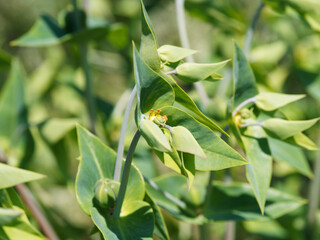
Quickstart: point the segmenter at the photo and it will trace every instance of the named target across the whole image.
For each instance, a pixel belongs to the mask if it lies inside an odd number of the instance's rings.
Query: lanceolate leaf
[[[37,180],[42,178],[46,176],[33,172],[13,167],[10,166],[2,163],[0,163],[0,174],[1,178],[0,185],[0,189],[11,187],[18,184],[25,182],[27,182]]]
[[[306,149],[311,150],[319,150],[318,146],[309,138],[307,136],[300,132],[292,137],[292,140],[291,138],[287,139],[287,142],[296,144],[297,145]]]
[[[167,139],[159,127],[159,126],[154,123],[150,120],[146,119],[141,119],[139,127],[142,135],[145,139],[151,148],[163,152],[170,152],[171,148],[169,143]]]
[[[138,106],[138,114],[147,112],[151,109],[157,109],[164,106],[172,105],[174,101],[174,94],[173,89],[169,83],[158,75],[158,74],[148,67],[145,63],[141,58],[135,47],[133,45],[134,51],[134,67],[136,83],[137,88]]]
[[[171,126],[183,126],[189,130],[200,146],[206,155],[207,159],[200,158],[196,156],[195,161],[195,169],[200,170],[217,170],[243,165],[247,163],[245,159],[228,145],[219,137],[211,130],[197,121],[191,116],[183,111],[177,108],[173,107],[163,107],[162,110],[163,114],[167,115],[168,119],[167,124]]]
[[[266,120],[262,122],[262,127],[266,130],[272,135],[278,138],[282,139],[286,139],[295,135],[309,128],[315,124],[319,119],[320,118],[310,119],[312,120],[296,121],[290,121],[277,118],[271,118]]]
[[[243,183],[233,183],[231,184],[219,182],[214,182],[212,186],[212,191],[209,197],[208,203],[204,209],[205,215],[208,219],[216,221],[224,221],[231,220],[235,221],[240,220],[245,220],[272,219],[280,217],[298,208],[306,203],[306,201],[300,198],[290,195],[284,193],[275,189],[269,189],[267,193],[267,199],[265,209],[265,214],[261,216],[260,210],[255,201],[254,194],[250,185]]]
[[[312,177],[312,172],[310,168],[307,160],[303,152],[300,148],[283,141],[274,138],[268,137],[268,140],[270,148],[272,155],[275,159],[275,160],[285,162],[289,164],[293,167],[299,172],[303,174],[308,177]]]
[[[195,82],[200,81],[206,79],[210,80],[210,76],[214,74],[223,67],[224,67],[227,62],[229,62],[229,60],[227,60],[222,62],[209,64],[188,63],[184,63],[180,65],[176,68],[177,74],[178,77],[182,80],[188,82]]]
[[[242,138],[244,144],[245,150],[249,164],[246,167],[246,175],[249,182],[252,187],[254,193],[262,213],[263,215],[268,190],[270,185],[272,173],[272,159],[267,140],[265,139],[258,139],[247,137]]]
[[[165,75],[164,73],[160,73],[161,76],[168,81],[173,88],[175,95],[175,106],[191,115],[194,118],[199,122],[213,130],[222,132],[228,135],[225,131],[210,119],[201,112],[193,101],[187,93],[173,80],[171,76]]]
[[[274,93],[268,92],[263,92],[261,93],[260,93],[256,96],[257,100],[256,105],[261,109],[268,111],[272,111],[284,106],[290,103],[298,100],[306,96],[302,94],[291,95],[287,94]]]
[[[232,112],[234,108],[235,108],[241,103],[246,100],[257,95],[258,94],[258,90],[257,90],[255,81],[255,77],[249,64],[243,52],[239,46],[235,43],[234,44],[234,51],[233,74],[233,82],[234,86],[233,93],[233,101],[231,109]]]
[[[163,61],[172,62],[172,63],[177,62],[183,59],[188,56],[193,54],[197,52],[196,50],[188,49],[183,48],[170,45],[162,45],[158,50],[160,57]]]
[[[155,34],[150,20],[145,8],[143,4],[143,1],[141,0],[142,23],[142,31],[141,42],[140,53],[142,58],[146,63],[149,66],[155,71],[158,72],[160,71],[160,62],[161,64],[160,58],[157,51],[158,47],[158,46]]]
[[[80,126],[77,126],[78,138],[81,157],[76,180],[76,192],[78,201],[83,211],[89,215],[93,206],[94,188],[97,181],[102,178],[108,178],[112,179],[114,170],[116,156],[115,152],[104,144],[96,137]],[[143,200],[145,190],[143,178],[134,165],[130,170],[129,180],[124,201]]]

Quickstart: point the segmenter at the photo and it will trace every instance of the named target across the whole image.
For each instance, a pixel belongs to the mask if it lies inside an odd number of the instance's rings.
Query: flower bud
[[[119,190],[120,186],[120,183],[116,181],[107,178],[103,178],[96,182],[95,187],[95,198],[100,206],[100,207],[105,208],[109,208],[113,206],[114,206]]]

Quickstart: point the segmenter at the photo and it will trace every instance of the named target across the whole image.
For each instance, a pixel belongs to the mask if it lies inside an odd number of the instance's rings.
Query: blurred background
[[[44,47],[23,47],[13,42],[29,31],[41,16],[48,15],[55,19],[62,27],[67,28],[64,22],[67,11],[73,8],[69,0],[10,0],[0,0],[0,91],[9,75],[10,67],[15,58],[22,63],[26,76],[26,101],[30,131],[27,144],[31,153],[20,160],[13,155],[9,160],[15,165],[47,175],[46,179],[28,184],[61,239],[100,239],[97,234],[90,236],[90,231],[93,225],[89,217],[84,214],[77,204],[74,189],[74,183],[77,170],[79,153],[73,121],[77,121],[89,128],[88,116],[84,94],[85,78],[80,68],[81,63],[77,43],[65,43]],[[319,8],[307,8],[282,7],[279,2],[268,0],[263,8],[255,29],[249,60],[253,69],[260,89],[275,92],[307,94],[306,98],[288,106],[284,110],[286,115],[292,120],[317,118],[320,114],[320,25]],[[88,60],[97,105],[96,114],[97,135],[116,151],[122,119],[122,115],[134,83],[132,60],[132,40],[139,47],[141,29],[140,2],[136,0],[82,0],[77,3],[87,14],[86,25],[105,28],[106,32],[88,42]],[[191,48],[199,52],[194,56],[197,63],[216,62],[233,58],[233,41],[243,47],[247,31],[260,2],[249,0],[185,0],[187,27]],[[297,240],[310,239],[306,233],[308,229],[308,204],[298,210],[276,220],[267,222],[248,221],[236,223],[236,239],[254,240],[265,239],[290,239]],[[144,0],[145,5],[151,19],[160,46],[166,44],[181,46],[177,26],[175,3],[173,0]],[[198,97],[191,84],[179,82],[184,89],[192,96],[206,114],[225,126],[226,109],[230,91],[232,72],[232,62],[221,72],[225,77],[221,82],[203,82],[211,101],[208,108],[204,109],[199,102]],[[271,186],[285,192],[308,199],[311,180],[287,164],[275,161],[273,177]],[[134,161],[144,175],[151,178],[169,172],[146,146],[146,142],[140,141]],[[189,223],[181,223],[165,212],[164,213],[171,239],[197,239],[197,228]],[[214,222],[210,224],[211,234],[210,239],[223,239],[225,232],[225,222]],[[236,181],[246,181],[244,168],[238,167],[230,170],[231,178]],[[320,239],[320,210],[315,211],[314,239]],[[306,133],[309,137],[320,144],[319,126],[315,126]],[[304,156],[313,168],[318,152],[305,151]],[[135,122],[130,122],[126,145],[127,150],[135,130]],[[223,179],[226,171],[218,171],[214,177],[218,180]],[[235,140],[231,138],[229,143],[235,147]],[[312,20],[306,17],[305,11],[312,16]]]

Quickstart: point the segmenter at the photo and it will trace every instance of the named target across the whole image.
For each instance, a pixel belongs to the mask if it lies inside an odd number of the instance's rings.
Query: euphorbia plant
[[[215,81],[223,78],[216,72],[229,61],[207,64],[187,63],[182,60],[196,51],[169,45],[159,47],[149,18],[142,3],[142,33],[140,51],[133,45],[133,61],[136,84],[128,104],[130,111],[134,97],[138,97],[135,115],[137,130],[131,143],[123,169],[122,166],[123,143],[120,138],[117,159],[115,153],[82,127],[78,126],[78,132],[81,157],[77,181],[77,194],[80,205],[86,213],[90,215],[105,239],[132,239],[151,238],[154,234],[163,239],[169,238],[163,219],[157,205],[161,206],[178,218],[190,221],[197,224],[202,224],[210,220],[226,220],[270,218],[279,217],[304,203],[300,199],[269,190],[271,175],[272,156],[278,157],[273,141],[280,141],[287,145],[291,137],[294,144],[313,146],[312,142],[301,132],[313,125],[318,119],[306,121],[289,121],[279,118],[284,116],[277,109],[304,96],[269,93],[258,93],[253,73],[240,48],[235,43],[233,96],[231,98],[228,117],[230,126],[239,143],[243,148],[246,155],[246,160],[217,135],[217,131],[227,135],[225,131],[199,110],[191,98],[177,83],[173,75],[184,81],[193,82],[204,80]],[[163,163],[179,175],[162,177],[155,181],[144,178],[136,167],[131,164],[134,150],[141,135]],[[208,183],[208,191],[196,190],[206,188],[198,183],[193,187],[196,170],[212,171],[245,165],[248,179],[254,193],[243,184],[228,185]],[[256,212],[256,207],[240,208],[237,213],[232,211],[242,205],[251,204],[254,196],[259,204],[262,215]],[[119,191],[113,191],[103,185],[113,181],[119,181],[120,186]],[[292,207],[287,209],[280,209],[278,205],[291,203]],[[311,174],[306,164],[301,173]],[[128,117],[124,117],[123,126],[127,124]],[[257,108],[248,109],[253,103]],[[223,201],[229,202],[227,206],[222,204]],[[240,194],[233,195],[234,190]],[[200,196],[194,198],[192,193]],[[146,189],[145,179],[148,183]]]

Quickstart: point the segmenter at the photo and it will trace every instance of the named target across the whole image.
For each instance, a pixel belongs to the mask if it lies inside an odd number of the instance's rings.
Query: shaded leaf
[[[142,33],[141,40],[140,53],[142,58],[150,68],[157,72],[161,71],[160,70],[160,65],[161,63],[160,58],[157,51],[158,47],[158,46],[155,34],[150,20],[145,8],[142,0],[139,2],[141,3],[142,23]]]
[[[119,219],[115,219],[111,217],[104,218],[105,214],[101,212],[96,208],[92,208],[91,213],[92,218],[95,223],[96,224],[106,240],[113,239],[128,239],[137,240],[141,239],[150,238],[153,236],[154,218],[152,209],[148,203],[141,201],[131,201],[124,204],[122,208],[121,214]]]
[[[233,111],[238,105],[244,101],[257,95],[258,91],[256,87],[255,77],[249,64],[243,52],[239,46],[234,42],[234,51],[233,74],[233,97],[231,111]]]
[[[282,216],[298,208],[306,203],[306,201],[298,197],[293,196],[274,189],[269,189],[267,193],[267,197],[265,209],[265,214],[261,215],[260,209],[256,203],[255,197],[251,187],[249,184],[239,183],[233,183],[231,184],[219,182],[214,182],[209,199],[204,211],[207,218],[216,221],[224,221],[231,220],[235,221],[242,220],[274,219]]]
[[[137,88],[138,108],[138,114],[147,112],[151,109],[157,109],[163,106],[173,105],[174,100],[174,93],[172,88],[170,84],[151,69],[149,68],[141,58],[135,47],[133,45],[134,51],[134,68],[136,84]]]
[[[2,179],[0,182],[0,189],[11,187],[21,183],[37,180],[42,178],[45,177],[44,175],[22,169],[13,167],[6,164],[0,163],[0,174]]]
[[[312,172],[305,156],[300,148],[275,138],[268,137],[268,140],[270,148],[272,155],[275,159],[275,160],[285,162],[289,164],[293,167],[299,172],[310,178],[311,176],[312,178]]]
[[[277,118],[271,118],[262,122],[262,127],[268,132],[277,137],[281,139],[286,139],[295,135],[309,128],[315,124],[320,118],[310,119],[312,120],[296,121],[290,121]]]
[[[160,210],[156,203],[147,192],[144,199],[144,200],[149,203],[153,211],[154,216],[155,220],[155,225],[154,234],[158,236],[160,239],[164,239],[166,240],[170,239],[169,235],[164,219]]]
[[[227,60],[222,62],[209,64],[189,63],[183,63],[176,68],[177,74],[178,77],[182,80],[188,82],[195,82],[200,81],[205,79],[209,80],[211,79],[206,79],[209,77],[214,74],[223,67],[224,67],[226,63],[230,61],[231,60]]]
[[[284,106],[290,103],[298,100],[306,96],[303,94],[299,94],[293,95],[276,93],[266,92],[261,92],[263,93],[259,93],[256,97],[257,100],[256,105],[261,109],[268,111],[272,111]]]
[[[272,174],[272,159],[267,140],[265,139],[258,139],[246,137],[242,138],[244,144],[245,150],[249,164],[246,165],[246,176],[252,188],[258,203],[262,213],[264,215],[264,211],[267,194],[270,185]]]
[[[170,45],[164,45],[157,49],[161,59],[162,60],[165,62],[177,62],[183,59],[188,56],[193,54],[197,52],[196,50],[188,49],[183,48]]]

